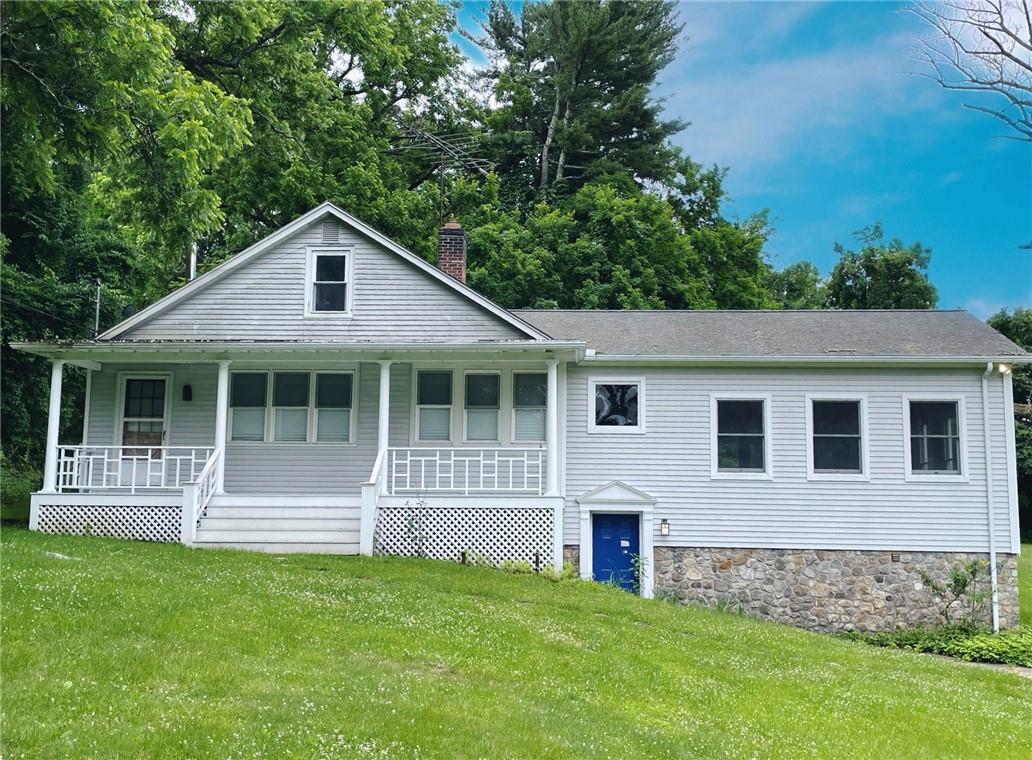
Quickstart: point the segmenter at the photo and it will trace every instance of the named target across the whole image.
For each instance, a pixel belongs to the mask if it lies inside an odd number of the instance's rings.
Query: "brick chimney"
[[[440,228],[438,239],[438,268],[445,273],[463,283],[466,283],[466,264],[467,242],[465,234],[460,224],[455,221],[450,221]]]

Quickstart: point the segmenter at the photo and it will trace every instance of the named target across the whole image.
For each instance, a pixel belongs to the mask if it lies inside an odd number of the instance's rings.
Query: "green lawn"
[[[2,537],[2,753],[3,757],[492,757],[1018,757],[1032,756],[1032,680],[901,651],[885,650],[715,612],[641,600],[612,588],[413,560],[316,556],[281,557],[96,539],[45,536],[5,527]]]
[[[1021,625],[1032,627],[1032,543],[1024,543],[1018,561],[1019,599],[1019,612]]]

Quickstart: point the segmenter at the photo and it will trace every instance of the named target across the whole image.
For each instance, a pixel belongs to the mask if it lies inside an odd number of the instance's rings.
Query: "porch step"
[[[359,537],[359,530],[349,531],[293,530],[287,529],[263,530],[253,530],[243,526],[233,530],[214,530],[198,529],[195,542],[199,544],[218,543],[222,544],[255,543],[300,543],[323,544],[354,544],[357,552]]]
[[[358,507],[315,506],[295,507],[231,506],[217,506],[213,504],[208,506],[205,511],[206,518],[219,519],[350,519],[357,519],[361,511]]]
[[[297,553],[312,554],[328,554],[351,555],[359,554],[357,540],[354,544],[348,543],[283,543],[241,542],[207,542],[197,545],[203,548],[222,548],[279,554],[293,554]]]
[[[357,554],[359,546],[360,508],[352,506],[276,506],[226,505],[224,501],[220,506],[210,505],[201,520],[194,543],[202,547],[223,547],[279,553],[306,552],[349,554]]]

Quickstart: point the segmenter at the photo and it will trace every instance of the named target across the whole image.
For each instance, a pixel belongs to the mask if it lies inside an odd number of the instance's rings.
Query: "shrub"
[[[0,518],[5,520],[28,521],[28,515],[30,494],[39,488],[41,483],[41,473],[31,466],[16,463],[7,458],[0,451]]]
[[[841,637],[883,647],[906,649],[955,657],[966,661],[996,663],[1032,667],[1032,629],[1026,627],[1003,631],[999,634],[971,625],[949,625],[937,628],[922,628],[901,630],[889,632],[863,632],[855,631],[841,634]]]

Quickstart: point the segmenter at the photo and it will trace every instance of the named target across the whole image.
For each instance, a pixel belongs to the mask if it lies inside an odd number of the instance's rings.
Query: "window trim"
[[[503,385],[503,374],[501,370],[467,369],[462,371],[462,440],[464,444],[488,446],[501,443],[503,438],[502,433]],[[466,378],[471,375],[495,375],[498,379],[498,405],[496,409],[496,435],[494,439],[470,439],[468,435],[468,411],[466,393]]]
[[[304,308],[304,317],[316,319],[347,319],[352,317],[353,309],[354,281],[354,248],[347,246],[308,246],[306,256]],[[316,265],[316,258],[321,255],[345,256],[345,285],[346,311],[317,311],[314,307],[314,297]]]
[[[510,428],[509,443],[516,445],[523,445],[542,444],[546,443],[548,406],[547,391],[547,369],[543,371],[538,371],[526,369],[512,369],[511,374],[509,399],[510,411]],[[517,407],[515,403],[516,375],[539,375],[545,378],[546,390],[546,402],[545,406],[519,407],[519,409],[542,410],[545,415],[545,430],[540,439],[516,439],[516,417]]]
[[[748,392],[726,392],[710,394],[710,474],[712,480],[773,480],[773,457],[772,394]],[[718,458],[718,405],[719,401],[763,401],[764,442],[764,471],[754,471],[719,470]]]
[[[126,381],[133,379],[149,380],[154,379],[165,379],[165,393],[162,441],[160,447],[174,445],[169,442],[171,438],[173,405],[172,396],[174,389],[174,372],[142,372],[122,371],[117,373],[116,400],[117,419],[113,435],[113,445],[119,447],[123,446],[123,438],[125,394]],[[132,447],[136,448],[156,448],[154,447]]]
[[[461,391],[464,405],[464,375],[462,370],[447,366],[419,366],[413,365],[410,388],[411,398],[411,431],[410,440],[412,446],[449,447],[454,445],[456,438],[456,393]],[[448,372],[451,377],[451,405],[419,405],[419,376],[420,372]],[[420,435],[420,408],[428,408],[449,409],[449,435],[447,439],[435,440],[421,440]]]
[[[870,481],[869,431],[867,411],[868,397],[864,394],[806,393],[805,398],[806,430],[807,481],[844,481],[865,482]],[[814,427],[813,410],[814,402],[858,402],[859,408],[860,463],[861,472],[843,471],[839,472],[816,470],[814,466]]]
[[[961,393],[947,393],[919,392],[903,394],[901,400],[903,423],[903,453],[905,469],[905,482],[969,482],[967,433],[965,404],[966,396]],[[912,402],[945,402],[956,402],[957,408],[959,447],[959,470],[955,472],[913,471],[912,466],[910,414],[910,406]]]
[[[644,376],[591,376],[587,378],[587,433],[595,435],[644,435],[646,431],[646,384]],[[601,384],[609,385],[632,384],[638,385],[638,426],[600,426],[596,424],[596,411],[595,407],[596,387]]]
[[[238,367],[230,370],[230,374],[266,374],[266,395],[264,411],[263,441],[232,440],[234,406],[230,405],[228,409],[227,422],[227,446],[301,446],[305,445],[350,447],[357,446],[357,421],[359,401],[359,367],[349,366],[345,367],[298,368],[294,367],[281,367],[266,369]],[[274,441],[274,409],[273,405],[274,393],[274,377],[275,373],[305,373],[309,375],[309,397],[306,438],[304,441]],[[349,425],[349,441],[318,441],[316,427],[318,419],[315,394],[317,387],[315,377],[320,374],[350,374],[352,378],[352,404]]]

